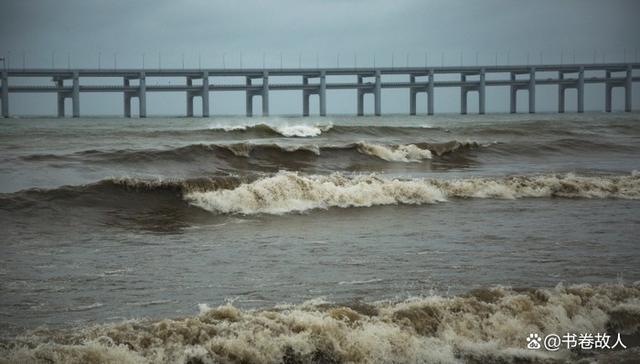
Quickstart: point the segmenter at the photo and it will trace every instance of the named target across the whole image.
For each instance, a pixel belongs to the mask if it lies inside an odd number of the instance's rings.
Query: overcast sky
[[[244,67],[280,66],[281,53],[285,67],[325,65],[371,65],[375,59],[377,65],[424,65],[425,61],[433,65],[447,65],[476,64],[476,52],[480,64],[525,63],[528,56],[531,63],[560,61],[560,53],[568,63],[575,57],[579,61],[622,61],[626,54],[627,61],[638,61],[640,45],[640,0],[541,0],[533,1],[497,0],[469,1],[387,0],[324,0],[222,1],[200,0],[172,1],[118,1],[80,0],[74,1],[0,0],[0,52],[15,67],[51,67],[98,67],[112,67],[116,57],[118,67],[141,67],[143,55],[146,67],[182,67],[183,56],[186,67],[222,67],[224,61],[226,67],[239,67],[241,54]],[[12,95],[11,112],[18,114],[54,114],[55,96]],[[82,113],[120,114],[122,95],[83,94]],[[180,114],[184,112],[184,95],[174,94],[148,95],[148,114]],[[211,96],[212,114],[242,113],[244,98],[240,93],[224,94],[215,93]],[[328,95],[328,112],[333,113],[355,113],[355,92],[332,92]],[[297,113],[301,107],[298,94],[285,92],[271,97],[271,113]],[[385,90],[383,96],[383,112],[406,112],[408,105],[408,91]],[[437,89],[435,106],[442,111],[453,111],[459,107],[458,91]],[[489,111],[505,111],[505,90],[490,90],[487,96]],[[603,93],[595,87],[587,90],[587,109],[601,109]],[[542,110],[555,108],[555,93],[542,91],[538,101]],[[636,91],[633,104],[637,108],[640,92]],[[471,97],[469,106],[472,111],[475,98]]]

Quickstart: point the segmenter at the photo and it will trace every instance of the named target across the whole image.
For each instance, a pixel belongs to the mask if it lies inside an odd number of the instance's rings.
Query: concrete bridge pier
[[[414,87],[410,87],[409,92],[410,90],[410,115],[416,115],[416,101],[418,90]],[[416,77],[412,74],[410,77],[410,82],[412,85],[415,84]]]
[[[262,76],[246,76],[246,85],[251,87],[253,78],[262,78],[262,87],[259,89],[246,89],[246,116],[249,117],[253,116],[253,96],[262,96],[262,116],[269,116],[269,93],[268,72],[264,71]]]
[[[322,71],[320,75],[320,83],[319,100],[320,116],[326,116],[326,72]]]
[[[518,88],[514,83],[516,80],[516,73],[512,72],[510,74],[511,87],[510,85],[510,113],[514,114],[515,113],[517,112],[517,92]]]
[[[381,116],[381,74],[380,70],[376,70],[375,77],[374,98],[374,110],[375,116]]]
[[[584,68],[582,65],[579,69],[578,79],[577,90],[577,112],[579,113],[583,113],[584,111],[584,87],[585,83],[584,76]]]
[[[65,99],[70,96],[67,92],[63,90],[64,88],[64,79],[62,78],[55,78],[54,81],[56,83],[56,87],[59,89],[57,93],[57,116],[61,118],[65,117]]]
[[[530,67],[529,78],[528,88],[529,96],[529,113],[535,113],[535,108],[536,86],[536,71],[534,67]]]
[[[535,77],[536,71],[534,67],[531,67],[528,73],[529,75],[529,79],[526,85],[522,85],[516,84],[516,76],[524,73],[518,72],[511,72],[510,75],[511,84],[510,89],[510,113],[517,113],[517,91],[522,90],[527,90],[529,98],[529,113],[535,113],[535,104],[536,82]]]
[[[359,87],[357,90],[357,116],[363,116],[364,114],[364,100],[365,90]],[[362,86],[363,82],[363,77],[359,75],[357,77],[357,84]]]
[[[463,85],[461,88],[461,114],[467,114],[468,108],[468,93],[473,91],[477,91],[479,96],[479,103],[478,114],[485,114],[486,108],[486,81],[485,72],[482,68],[478,74],[479,78],[477,85]],[[467,82],[466,76],[474,74],[466,74],[462,73],[461,76],[461,82]]]
[[[605,73],[605,112],[612,112],[612,92],[613,88],[620,87],[625,89],[625,112],[630,112],[632,108],[631,102],[632,96],[632,69],[628,67],[624,78],[612,78],[612,72],[624,72],[619,70],[612,71],[608,70]]]
[[[563,84],[561,82],[558,86],[558,113],[564,113],[565,111],[565,91],[567,87]],[[564,79],[564,72],[560,71],[559,70],[558,77],[559,81]]]
[[[467,95],[469,90],[470,89],[462,85],[461,90],[461,114],[465,115],[466,113],[467,115]],[[466,74],[462,73],[464,74],[461,74],[461,82],[466,82]]]
[[[140,72],[139,77],[139,88],[138,92],[139,104],[139,117],[143,118],[146,117],[146,77],[144,72]]]
[[[1,97],[2,117],[7,118],[9,117],[9,103],[8,80],[8,74],[6,71],[2,71],[1,82],[2,83],[1,88]]]
[[[131,105],[130,101],[132,96],[131,96],[130,92],[126,91],[126,89],[130,86],[130,82],[129,78],[125,77],[123,79],[123,83],[125,90],[123,94],[124,112],[124,117],[129,118],[131,117]]]
[[[426,87],[422,86],[412,86],[409,88],[410,94],[410,115],[417,115],[417,96],[422,92],[427,93],[427,114],[432,116],[434,112],[433,101],[434,77],[432,70],[429,70],[428,77],[428,84]],[[417,75],[410,75],[410,83],[415,84]]]
[[[374,116],[381,116],[381,74],[379,70],[377,70],[373,76],[369,75],[358,75],[357,78],[359,87],[357,93],[357,116],[364,116],[364,95],[370,93],[374,94]],[[375,82],[372,86],[370,82],[364,88],[359,85],[364,85],[363,81],[364,77],[375,77]]]
[[[210,107],[209,109],[210,104],[209,99],[209,75],[208,71],[204,71],[202,75],[202,88],[201,92],[202,102],[202,116],[205,117],[209,117],[210,113]]]
[[[309,98],[312,93],[313,95],[313,90],[303,89],[303,117],[305,116],[309,116]],[[309,77],[305,76],[302,77],[302,82],[303,86],[307,86],[309,83],[308,81]]]
[[[194,116],[193,105],[193,100],[194,98],[193,91],[187,91],[186,94],[186,116],[188,117],[192,117]],[[189,87],[193,85],[193,78],[189,76],[187,77],[186,78],[186,85]]]
[[[67,98],[71,98],[72,102],[72,117],[76,118],[80,116],[79,83],[79,76],[77,72],[74,72],[71,77],[65,76],[58,76],[53,78],[57,89],[56,95],[57,97],[57,116],[61,118],[65,117],[65,102]],[[65,79],[72,79],[72,84],[71,91],[65,88],[64,83]]]
[[[317,94],[319,97],[319,116],[326,116],[326,74],[323,70],[317,77],[319,78],[319,83],[317,88],[303,88],[303,116],[310,116],[310,96]],[[310,78],[315,78],[316,76],[303,76],[303,85],[308,87]]]
[[[565,113],[565,93],[567,89],[575,88],[577,91],[577,113],[584,113],[584,67],[580,67],[578,70],[578,76],[575,83],[567,84],[560,83],[558,86],[558,113]],[[563,81],[566,73],[573,73],[573,71],[567,72],[559,71],[558,78]]]
[[[262,116],[269,116],[269,90],[268,73],[269,72],[265,71],[263,72],[262,89],[261,93],[262,99]]]
[[[140,72],[138,76],[125,76],[123,79],[123,83],[125,88],[124,95],[124,116],[130,119],[131,115],[131,99],[137,96],[139,103],[139,117],[142,118],[146,117],[146,79],[144,72]],[[139,79],[139,84],[137,90],[131,90],[129,89],[131,85],[130,82],[131,79]]]
[[[193,86],[193,80],[198,78],[202,78],[202,85],[199,91],[190,90],[186,92],[187,112],[186,113],[187,117],[194,117],[193,103],[194,97],[201,97],[202,101],[202,117],[209,117],[209,75],[208,71],[204,71],[201,76],[197,77],[191,76],[186,77],[186,85],[190,87]]]
[[[479,88],[479,114],[485,114],[486,108],[486,79],[485,70],[481,69],[479,77],[480,77]]]
[[[80,115],[80,110],[79,87],[79,77],[78,72],[74,72],[73,75],[72,101],[72,109],[73,117],[77,119]]]
[[[434,113],[434,73],[432,69],[431,69],[428,76],[429,82],[427,89],[428,100],[427,105],[427,111],[428,115],[433,115]]]
[[[253,90],[247,89],[246,92],[246,116],[248,117],[252,117],[253,115],[253,106],[252,101],[254,94],[255,96],[255,91]],[[251,86],[252,84],[252,78],[248,76],[246,78],[246,86]]]
[[[632,80],[633,82],[632,73],[632,69],[631,65],[628,65],[627,68],[626,72],[625,85],[625,112],[631,112],[632,110]]]

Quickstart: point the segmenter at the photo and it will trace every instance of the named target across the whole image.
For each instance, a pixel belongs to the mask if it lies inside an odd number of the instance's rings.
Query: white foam
[[[358,285],[372,283],[380,282],[383,280],[381,279],[377,279],[373,278],[375,279],[363,280],[343,281],[339,282],[338,285]]]
[[[253,214],[258,213],[281,214],[294,211],[302,211],[319,208],[340,207],[366,207],[376,205],[433,203],[446,200],[440,190],[420,181],[405,181],[380,178],[374,175],[347,177],[337,173],[327,176],[304,176],[290,172],[281,172],[273,176],[260,179],[252,183],[242,185],[232,190],[221,190],[202,192],[195,192],[185,195],[186,200],[195,205],[210,211],[225,213]]]
[[[442,180],[436,179],[413,179],[403,180],[372,175],[347,176],[337,173],[329,175],[313,175],[307,176],[291,172],[280,172],[275,175],[259,179],[251,183],[245,183],[234,189],[224,189],[202,192],[192,192],[185,195],[185,199],[194,205],[213,212],[224,213],[255,214],[259,213],[278,214],[315,209],[326,209],[330,207],[368,207],[376,205],[409,204],[430,204],[445,201],[450,198],[494,198],[509,199],[543,197],[640,199],[640,176],[635,175],[617,176],[577,176],[573,174],[474,178]]]
[[[284,121],[273,123],[263,123],[265,122],[251,124],[229,125],[225,125],[217,124],[208,126],[210,130],[222,130],[226,132],[239,131],[245,131],[254,128],[266,128],[286,137],[313,137],[321,135],[322,133],[330,130],[334,126],[331,122],[322,124],[318,123],[314,124],[291,124]]]
[[[529,363],[574,362],[591,358],[591,354],[562,348],[556,352],[526,349],[528,334],[594,333],[603,332],[612,327],[618,332],[631,333],[637,330],[640,301],[640,286],[615,285],[561,285],[546,289],[513,290],[505,287],[476,290],[460,296],[443,297],[439,296],[412,297],[407,300],[341,305],[320,299],[259,310],[240,310],[229,303],[212,309],[203,304],[199,315],[176,319],[144,320],[78,327],[65,331],[40,329],[18,338],[10,345],[0,345],[0,362],[51,362],[178,363],[194,362],[219,363],[337,362],[358,364],[371,363],[457,363],[472,362]]]
[[[432,155],[431,151],[427,149],[422,149],[413,144],[391,146],[367,143],[365,142],[359,142],[357,145],[358,152],[377,157],[387,161],[402,162],[419,162],[424,159],[431,159]]]
[[[332,124],[324,125],[319,125],[276,125],[270,126],[273,130],[286,137],[313,137],[318,136],[332,128]]]

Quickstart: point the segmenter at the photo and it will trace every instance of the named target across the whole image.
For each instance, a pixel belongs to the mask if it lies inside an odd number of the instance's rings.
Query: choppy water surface
[[[0,225],[2,229],[0,264],[0,359],[9,362],[276,362],[299,363],[385,362],[564,362],[568,361],[631,362],[637,359],[640,318],[640,114],[633,114],[508,115],[415,117],[239,118],[60,119],[26,118],[0,121]],[[629,348],[622,351],[526,350],[528,333],[604,332],[621,333]]]

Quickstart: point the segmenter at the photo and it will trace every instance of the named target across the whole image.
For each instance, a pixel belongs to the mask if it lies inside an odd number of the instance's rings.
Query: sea
[[[21,117],[0,120],[0,363],[640,363],[640,113],[512,114],[360,117],[341,115],[322,117],[252,117],[218,116],[210,118],[154,117],[139,119],[104,117],[70,119]],[[555,348],[546,344],[553,334],[562,340]]]

